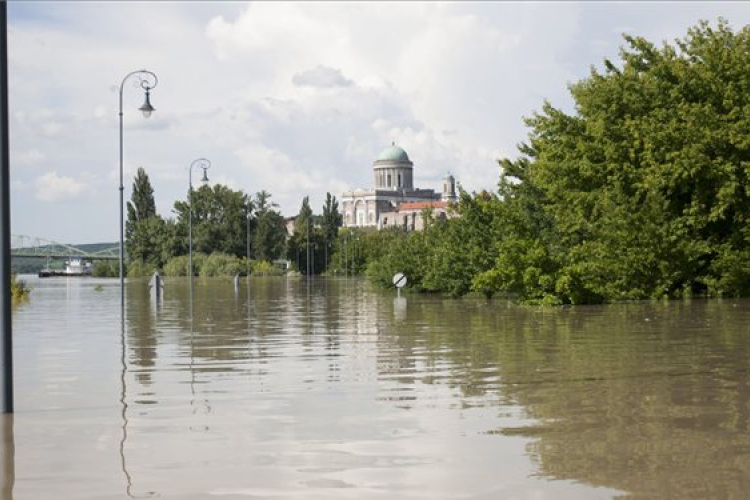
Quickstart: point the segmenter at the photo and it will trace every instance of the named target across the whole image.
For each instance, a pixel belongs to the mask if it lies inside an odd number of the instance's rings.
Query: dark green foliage
[[[129,278],[148,277],[152,276],[157,269],[153,264],[148,263],[141,261],[129,261],[127,268],[127,275]]]
[[[324,243],[330,249],[333,245],[343,221],[343,217],[339,210],[339,205],[337,199],[328,192],[326,198],[320,222],[323,235]],[[329,254],[326,263],[326,268],[329,264],[331,255]]]
[[[246,220],[249,197],[241,191],[234,191],[225,186],[216,184],[212,189],[208,184],[192,191],[192,241],[193,251],[209,254],[214,252],[218,252],[237,256],[246,254]],[[184,242],[181,246],[187,254],[188,245],[189,211],[190,203],[178,201],[174,205],[174,211],[177,215],[177,221],[178,233],[184,238]]]
[[[167,276],[186,276],[189,245],[190,208],[192,200],[192,232],[193,262],[197,272],[207,276],[222,275],[232,275],[247,268],[248,246],[251,255],[261,260],[273,260],[283,255],[286,241],[286,228],[283,216],[274,209],[277,205],[270,202],[271,194],[264,190],[257,193],[257,201],[241,191],[234,191],[223,185],[205,186],[193,190],[188,200],[174,202],[175,219],[164,219],[155,212],[154,193],[144,169],[139,169],[133,188],[133,201],[128,203],[127,244],[130,259],[129,276],[149,275],[155,269],[163,269]],[[110,271],[107,266],[101,265],[96,273],[102,276],[108,276]]]
[[[325,271],[325,261],[326,250],[324,236],[321,228],[315,226],[315,217],[309,204],[309,197],[304,197],[299,213],[296,218],[294,234],[287,242],[287,257],[300,273],[307,274],[309,266],[309,274],[319,274]]]
[[[127,202],[127,219],[125,228],[126,246],[126,251],[130,261],[146,263],[151,267],[159,267],[163,264],[164,260],[171,252],[169,245],[171,241],[166,222],[156,213],[156,207],[153,189],[147,174],[143,168],[139,168],[133,184],[131,201]]]
[[[93,264],[92,276],[97,277],[119,277],[119,261],[98,261]]]
[[[384,287],[393,287],[392,278],[398,272],[404,273],[407,277],[409,288],[418,291],[427,291],[424,281],[431,249],[426,245],[426,232],[415,232],[407,233],[403,229],[395,227],[380,231],[378,238],[378,243],[383,252],[380,256],[372,259],[367,266],[366,274],[370,279]]]
[[[255,259],[263,261],[268,261],[280,258],[284,252],[286,241],[286,228],[284,218],[278,211],[273,209],[279,205],[270,202],[271,194],[264,190],[256,193],[255,209],[254,232],[252,236],[252,245],[251,254]]]
[[[569,116],[546,103],[541,112],[526,120],[532,130],[528,144],[522,146],[523,157],[514,162],[504,160],[505,173],[501,185],[509,231],[499,242],[499,256],[494,268],[476,280],[488,288],[519,293],[524,299],[578,303],[722,293],[747,294],[750,276],[745,248],[748,244],[750,132],[749,64],[750,28],[734,34],[722,20],[714,30],[705,22],[690,30],[686,39],[659,48],[641,38],[626,36],[627,48],[622,50],[620,68],[609,63],[603,75],[592,69],[591,77],[571,86],[578,114]]]
[[[734,33],[723,20],[714,28],[704,21],[690,30],[684,39],[658,47],[641,38],[626,36],[619,64],[606,61],[603,73],[593,69],[589,77],[569,87],[577,108],[572,116],[548,104],[525,121],[531,130],[527,143],[519,145],[521,156],[515,160],[503,159],[499,196],[462,194],[457,210],[461,217],[427,229],[423,235],[409,234],[401,243],[390,245],[388,255],[372,266],[372,273],[380,282],[399,265],[417,288],[460,295],[471,289],[489,295],[496,292],[515,294],[523,301],[546,303],[594,303],[606,301],[701,295],[747,295],[750,291],[750,95],[750,26]]]

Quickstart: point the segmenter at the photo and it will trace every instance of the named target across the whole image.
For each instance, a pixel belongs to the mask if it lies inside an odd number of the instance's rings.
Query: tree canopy
[[[520,157],[500,160],[501,174],[497,196],[485,193],[462,195],[458,208],[460,218],[449,220],[444,228],[432,227],[427,232],[444,231],[442,238],[430,241],[428,235],[409,237],[430,243],[406,253],[423,252],[420,261],[432,263],[409,282],[418,287],[460,294],[469,291],[513,293],[523,300],[551,303],[587,303],[620,300],[701,295],[747,295],[750,291],[750,98],[750,26],[734,32],[723,19],[714,26],[705,21],[690,29],[685,38],[658,46],[642,38],[626,35],[619,62],[604,61],[603,70],[592,69],[588,77],[569,86],[575,105],[575,113],[567,113],[547,102],[525,121],[530,130],[528,140],[519,146]],[[436,269],[443,269],[438,277],[429,274]]]
[[[603,73],[593,69],[590,76],[570,87],[577,111],[571,116],[547,103],[526,122],[532,131],[517,160],[504,160],[500,192],[509,217],[505,236],[498,242],[499,257],[495,266],[477,280],[485,286],[538,298],[551,297],[566,303],[699,294],[746,294],[750,289],[748,207],[750,160],[750,27],[734,33],[723,20],[713,29],[706,21],[691,29],[684,39],[658,47],[640,37],[626,36],[618,65],[606,60]],[[519,278],[510,261],[527,263],[524,278]]]

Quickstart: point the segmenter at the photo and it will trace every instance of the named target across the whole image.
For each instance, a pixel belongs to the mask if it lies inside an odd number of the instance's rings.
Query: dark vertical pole
[[[2,340],[0,344],[0,362],[2,366],[0,384],[0,409],[2,413],[13,413],[13,377],[12,344],[11,275],[10,186],[9,159],[8,102],[7,25],[7,3],[3,0],[0,4],[0,141],[0,278],[2,297],[0,301],[0,327],[2,331]]]
[[[246,237],[247,241],[246,242],[247,246],[246,253],[246,275],[249,280],[250,272],[250,209],[249,204],[247,208],[246,219]]]
[[[310,257],[309,244],[310,244],[309,240],[310,218],[311,217],[308,217],[307,222],[307,231],[306,254],[306,273],[309,280],[310,274]]]

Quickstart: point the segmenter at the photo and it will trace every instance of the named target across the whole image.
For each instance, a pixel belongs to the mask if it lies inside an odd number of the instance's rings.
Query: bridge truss
[[[18,257],[47,258],[65,258],[80,257],[89,260],[119,260],[119,246],[115,246],[92,252],[84,250],[75,246],[37,237],[25,235],[11,235],[11,257]]]

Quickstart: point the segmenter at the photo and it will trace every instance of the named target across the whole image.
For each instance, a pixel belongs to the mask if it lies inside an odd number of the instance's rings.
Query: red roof
[[[447,208],[447,203],[443,201],[435,201],[433,202],[407,202],[401,203],[399,207],[399,211],[406,210],[420,210],[426,208]]]

